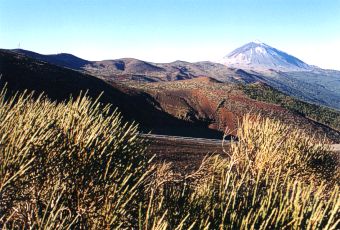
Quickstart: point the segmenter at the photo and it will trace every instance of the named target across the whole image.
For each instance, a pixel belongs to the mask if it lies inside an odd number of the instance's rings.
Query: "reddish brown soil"
[[[164,82],[140,84],[136,84],[132,85],[135,89],[143,91],[152,96],[157,103],[159,109],[177,118],[194,123],[200,122],[206,124],[206,127],[223,132],[227,129],[234,136],[240,119],[247,113],[254,115],[260,114],[264,117],[268,117],[280,120],[285,123],[289,124],[321,137],[327,136],[330,140],[335,141],[340,139],[340,133],[333,130],[328,127],[319,124],[296,113],[294,113],[278,105],[257,101],[250,98],[246,95],[234,85],[218,82],[206,77],[172,82]]]

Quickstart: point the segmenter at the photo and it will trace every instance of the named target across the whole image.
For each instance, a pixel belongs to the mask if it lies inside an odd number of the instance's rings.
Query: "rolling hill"
[[[294,126],[299,129],[303,129],[307,132],[322,137],[325,135],[330,139],[336,142],[340,140],[340,127],[337,122],[340,121],[340,112],[303,102],[282,93],[262,83],[255,83],[247,85],[238,85],[220,82],[215,79],[206,77],[198,78],[180,81],[137,84],[133,84],[133,87],[151,95],[163,110],[177,118],[192,122],[206,122],[209,128],[222,131],[229,130],[233,135],[238,126],[238,122],[242,116],[248,113],[254,114],[260,114],[264,117],[269,117]],[[268,92],[272,92],[271,96]]]
[[[208,62],[199,62],[193,63],[181,61],[177,61],[169,63],[153,63],[131,58],[99,61],[90,61],[79,58],[69,54],[43,55],[25,50],[12,50],[14,51],[45,62],[77,70],[97,77],[111,83],[118,82],[124,82],[128,84],[131,82],[154,82],[171,81],[191,79],[199,77],[207,77],[214,78],[222,82],[238,84],[251,84],[257,82],[262,82],[286,94],[307,102],[340,110],[340,71],[332,70],[326,70],[313,66],[307,64],[295,57],[263,43],[258,43],[252,42],[236,49],[224,57],[220,63]]]
[[[95,98],[103,91],[102,101],[110,103],[119,109],[128,120],[135,120],[140,123],[144,130],[151,130],[155,133],[189,136],[214,137],[221,137],[223,131],[227,128],[233,133],[237,126],[239,118],[247,113],[260,114],[265,117],[275,118],[321,137],[326,136],[329,140],[336,142],[340,140],[340,134],[337,122],[340,118],[340,112],[301,101],[274,89],[268,84],[265,77],[253,71],[229,68],[221,64],[208,62],[192,63],[178,61],[171,63],[156,64],[133,59],[124,59],[94,62],[89,63],[76,71],[69,68],[58,66],[11,51],[1,50],[1,72],[3,76],[2,82],[9,82],[9,89],[13,91],[27,88],[40,92],[44,91],[53,99],[63,100],[71,94],[76,95],[82,90],[89,90],[89,95]]]
[[[44,62],[13,52],[6,50],[0,50],[0,88],[7,84],[8,95],[12,95],[19,91],[27,90],[30,91],[35,91],[37,96],[43,92],[53,100],[62,101],[70,98],[70,96],[76,97],[81,92],[87,92],[88,96],[96,99],[99,95],[103,94],[100,98],[100,102],[112,104],[113,108],[117,107],[127,121],[136,121],[141,125],[141,129],[146,132],[152,131],[156,133],[176,135],[181,135],[216,138],[221,137],[221,133],[213,130],[207,129],[205,123],[192,123],[178,119],[157,108],[157,102],[147,94],[121,86],[117,85],[108,84],[102,80],[90,75]]]

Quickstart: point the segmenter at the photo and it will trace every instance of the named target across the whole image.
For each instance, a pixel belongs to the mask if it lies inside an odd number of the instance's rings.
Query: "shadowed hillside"
[[[302,116],[307,117],[314,120],[331,127],[337,130],[340,130],[340,111],[325,107],[309,103],[296,99],[281,92],[265,84],[255,83],[256,84],[241,85],[240,88],[249,96],[253,99],[269,103],[277,104],[289,110],[299,114]]]
[[[72,95],[75,97],[82,91],[88,91],[89,96],[96,98],[103,92],[100,101],[104,103],[109,103],[118,108],[123,114],[125,119],[132,121],[137,121],[145,131],[152,131],[156,133],[177,135],[221,138],[222,134],[213,130],[208,130],[204,122],[195,123],[195,124],[177,119],[157,108],[157,102],[147,94],[115,85],[110,85],[95,77],[79,72],[32,59],[22,55],[8,51],[0,50],[0,72],[2,75],[1,82],[1,87],[7,82],[8,93],[11,94],[27,89],[36,91],[36,95],[45,92],[47,96],[53,100],[61,101],[67,99]]]
[[[239,85],[221,82],[213,78],[196,76],[192,79],[178,81],[146,83],[133,81],[122,83],[111,78],[104,78],[106,82],[88,74],[57,66],[26,57],[26,56],[8,51],[1,51],[1,64],[2,82],[8,82],[10,92],[27,89],[36,91],[40,93],[44,91],[51,99],[64,100],[68,98],[71,93],[74,97],[82,91],[88,90],[91,97],[96,98],[103,92],[100,102],[109,103],[118,108],[127,120],[139,122],[143,130],[148,131],[152,130],[154,133],[187,136],[221,138],[226,128],[233,134],[239,125],[238,120],[247,113],[260,114],[265,117],[278,119],[285,123],[294,125],[295,127],[317,135],[320,138],[326,137],[333,142],[338,142],[340,138],[340,132],[327,126],[336,127],[336,118],[332,120],[329,116],[336,114],[328,109],[295,100],[295,104],[303,105],[313,111],[312,116],[304,114],[302,107],[294,108],[280,98],[280,94],[275,94],[272,101],[264,100],[254,97],[253,93],[259,94],[270,87],[264,88],[257,91],[251,88],[252,84],[245,85],[249,90],[240,89]],[[157,67],[152,64],[133,59],[124,59],[124,62],[115,62],[116,67],[124,71],[131,69],[139,69],[142,77],[149,71],[164,74],[163,68]],[[242,78],[252,76],[241,70],[233,70]],[[178,61],[171,64],[179,66],[187,65],[187,63]],[[106,61],[109,66],[113,66],[113,61]],[[163,64],[164,69],[169,68],[168,64]]]
[[[208,123],[210,128],[222,131],[227,127],[233,134],[239,125],[238,120],[247,113],[256,114],[260,114],[265,117],[278,119],[284,123],[294,126],[298,129],[302,129],[309,133],[314,134],[321,138],[325,136],[331,140],[338,142],[340,139],[340,133],[337,129],[338,127],[336,123],[340,116],[340,114],[332,110],[300,101],[287,96],[286,97],[295,103],[286,102],[279,97],[285,94],[274,94],[272,100],[264,100],[254,97],[252,93],[264,93],[269,90],[275,90],[268,86],[255,90],[255,85],[263,85],[258,83],[253,85],[254,91],[251,90],[251,85],[246,86],[223,83],[211,78],[202,77],[189,80],[169,82],[134,84],[134,87],[146,92],[151,95],[159,104],[162,109],[172,115],[183,120],[194,122],[202,121]],[[307,114],[303,114],[304,108],[308,109]],[[334,118],[330,118],[333,114]]]
[[[80,58],[75,56],[71,54],[63,53],[58,54],[44,55],[30,51],[21,49],[15,49],[14,52],[25,55],[32,58],[37,59],[37,60],[47,62],[56,65],[64,67],[73,68],[71,69],[81,70],[81,68],[85,65],[86,65],[92,62]]]

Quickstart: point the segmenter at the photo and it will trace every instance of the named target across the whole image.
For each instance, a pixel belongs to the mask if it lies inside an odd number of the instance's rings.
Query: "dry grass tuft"
[[[253,117],[246,115],[240,123],[238,131],[238,141],[232,142],[227,158],[217,156],[206,158],[198,171],[186,176],[173,175],[175,176],[162,182],[163,188],[153,191],[150,201],[149,209],[153,215],[148,215],[150,220],[158,220],[165,224],[167,229],[327,229],[338,229],[340,222],[339,217],[340,197],[338,181],[339,171],[335,153],[331,152],[322,140],[317,140],[276,120],[264,119],[259,116]],[[161,175],[170,175],[171,172],[164,173]]]
[[[306,181],[319,181],[326,178],[329,182],[335,182],[340,175],[337,169],[337,154],[334,154],[326,143],[326,139],[318,139],[290,126],[285,125],[281,122],[259,116],[252,117],[247,114],[240,123],[240,127],[237,132],[238,142],[232,143],[231,148],[232,159],[237,165],[237,170],[244,171],[248,168],[255,176],[258,172],[267,171],[274,174],[279,170],[286,173],[290,170],[290,175],[301,178],[305,177]]]
[[[9,229],[136,229],[338,229],[340,222],[339,217],[340,197],[338,179],[340,175],[336,155],[330,151],[324,141],[315,139],[278,121],[246,115],[238,127],[238,141],[233,141],[227,157],[215,156],[205,158],[198,170],[189,174],[174,173],[171,169],[171,164],[153,165],[145,154],[146,146],[143,140],[138,138],[137,126],[133,124],[123,124],[120,115],[110,108],[88,98],[84,95],[64,103],[57,104],[42,96],[34,100],[30,94],[17,95],[13,98],[5,100],[5,90],[0,93],[0,228]]]
[[[0,99],[0,225],[4,228],[49,228],[53,229],[70,227],[79,228],[95,228],[131,226],[137,221],[133,217],[138,214],[138,201],[137,197],[141,197],[143,181],[147,174],[148,160],[144,155],[145,145],[142,140],[137,138],[137,126],[133,124],[122,124],[121,117],[108,106],[104,106],[97,102],[93,102],[84,95],[65,103],[57,104],[41,96],[35,100],[28,94],[18,95],[8,101],[4,99],[5,91],[1,92]]]

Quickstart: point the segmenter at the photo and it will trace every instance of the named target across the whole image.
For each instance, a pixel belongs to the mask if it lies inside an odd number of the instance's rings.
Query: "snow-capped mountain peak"
[[[257,39],[251,42],[257,44],[261,45],[265,45],[263,42]]]
[[[236,49],[227,55],[222,59],[221,63],[233,68],[254,69],[259,69],[263,70],[268,69],[273,69],[283,71],[303,71],[310,70],[313,68],[297,58],[282,51],[276,49],[262,42],[258,41],[254,41],[246,44]]]

